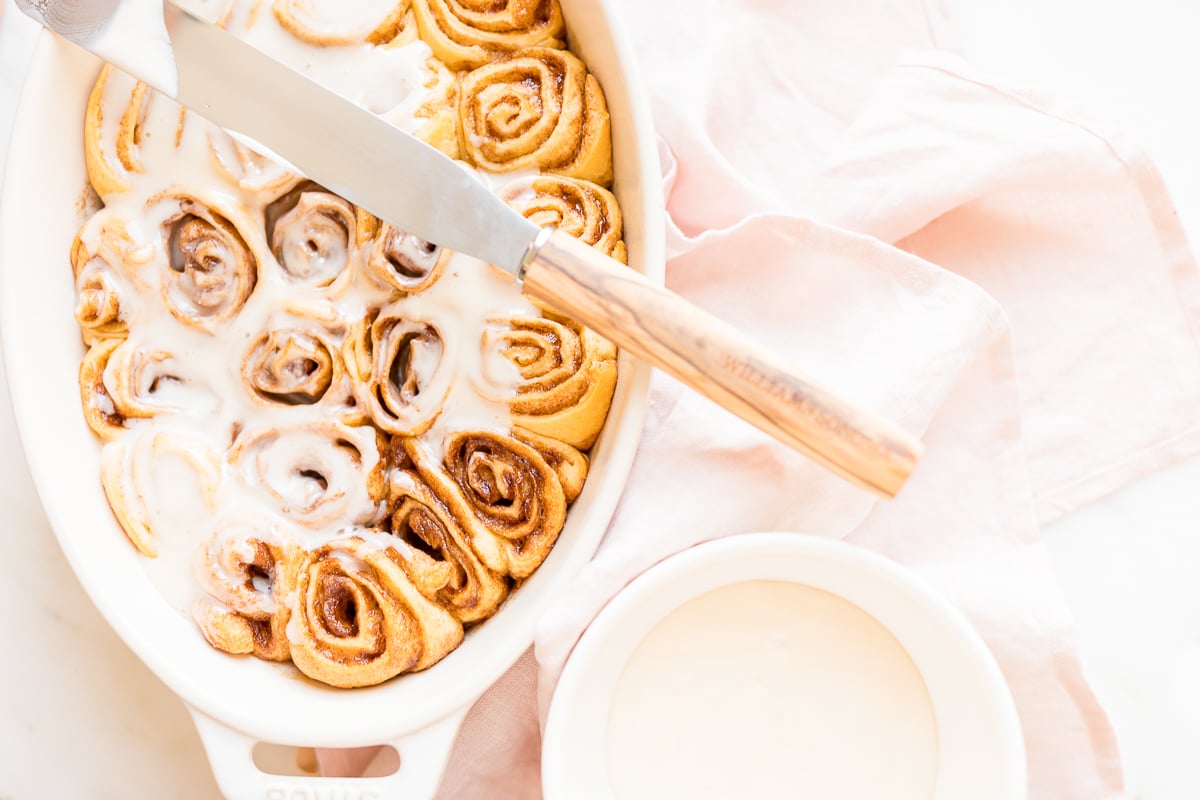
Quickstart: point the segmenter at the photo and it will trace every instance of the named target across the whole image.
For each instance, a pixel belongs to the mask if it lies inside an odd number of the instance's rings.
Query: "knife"
[[[889,498],[899,491],[923,450],[920,443],[896,425],[842,400],[741,332],[563,232],[535,226],[449,157],[170,1],[161,5],[176,71],[148,70],[131,60],[136,48],[111,44],[122,40],[116,29],[134,16],[127,8],[153,0],[18,0],[18,5],[35,20],[123,68],[215,124],[260,143],[318,183],[404,231],[503,268],[515,276],[524,293],[577,320],[847,480]]]

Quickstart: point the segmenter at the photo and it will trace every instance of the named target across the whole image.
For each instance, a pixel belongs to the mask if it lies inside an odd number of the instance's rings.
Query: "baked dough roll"
[[[84,243],[82,232],[72,243],[71,258],[75,281],[77,303],[74,316],[80,327],[83,340],[88,346],[101,339],[114,338],[124,338],[128,332],[127,322],[122,318],[121,289],[119,275],[124,272],[125,261],[122,252],[104,254],[105,247],[98,241],[92,247]],[[152,249],[146,248],[146,259],[152,258]],[[116,260],[119,267],[114,267],[110,260]]]
[[[143,149],[151,146],[175,150],[181,140],[187,112],[171,99],[158,94],[142,83],[108,65],[104,65],[92,90],[85,113],[84,140],[85,162],[92,187],[102,199],[128,191],[135,177],[144,172]]]
[[[209,596],[194,603],[193,617],[208,642],[217,649],[234,654],[251,654],[267,660],[286,661],[291,657],[286,631],[291,612],[289,604],[304,553],[299,547],[286,543],[274,525],[264,520],[247,518],[223,523],[201,549],[195,564],[195,578]]]
[[[444,454],[439,462],[414,441],[401,442],[424,482],[433,490],[456,519],[469,528],[471,549],[490,570],[519,579],[530,576],[546,558],[565,522],[567,506],[577,497],[587,473],[587,457],[571,446],[519,430],[506,434],[482,430],[458,432],[446,438]]]
[[[368,231],[372,239],[371,248],[366,261],[366,269],[376,282],[385,287],[408,294],[417,293],[428,288],[439,279],[452,252],[437,245],[397,229],[361,211],[359,217],[360,230]]]
[[[364,43],[377,45],[406,43],[416,38],[417,33],[409,0],[357,0],[350,4],[342,0],[274,0],[272,10],[280,25],[296,37],[310,44],[321,46],[351,45]]]
[[[344,359],[360,403],[378,428],[389,433],[416,436],[428,430],[440,415],[454,380],[452,365],[455,360],[448,351],[455,344],[443,336],[441,330],[433,323],[410,318],[397,303],[369,315],[350,329],[343,348]]]
[[[493,325],[483,332],[483,346],[486,351],[498,353],[518,370],[520,376],[515,395],[508,403],[513,424],[584,450],[590,448],[600,432],[611,404],[617,378],[617,348],[606,339],[567,318],[547,312],[545,317],[515,317],[493,320]],[[498,398],[494,386],[481,387],[481,394]]]
[[[505,54],[534,47],[560,48],[564,46],[565,24],[558,0],[413,0],[413,6],[422,39],[433,49],[435,55],[453,69],[466,69],[476,67]]]
[[[264,426],[241,431],[229,452],[229,461],[244,484],[259,492],[283,515],[298,524],[314,530],[327,531],[355,524],[372,525],[382,516],[382,505],[386,492],[383,464],[376,432],[371,427],[354,427],[331,421],[313,421],[303,423]]]
[[[188,326],[211,333],[241,310],[257,285],[259,274],[258,261],[239,229],[229,218],[198,199],[185,195],[160,195],[151,201],[151,205],[166,202],[175,207],[162,224],[165,263],[161,273],[161,291],[163,302],[174,316]]]
[[[171,353],[145,346],[141,342],[129,339],[99,339],[89,348],[80,367],[79,382],[85,419],[94,432],[105,441],[112,440],[124,432],[130,420],[149,419],[164,413],[184,413],[203,414],[213,411],[220,401],[210,388],[188,374],[187,366]]]
[[[602,89],[580,60],[568,52],[544,48],[532,48],[461,75],[460,84],[460,110],[464,153],[479,168],[498,173],[534,169],[582,179],[606,186],[612,182],[612,165],[610,121]]]
[[[333,296],[351,282],[361,240],[358,230],[358,215],[353,204],[309,181],[304,181],[268,205],[265,211],[266,236],[273,255],[289,280],[299,286],[323,290]]]
[[[196,495],[208,512],[216,511],[222,479],[219,459],[211,447],[202,439],[173,431],[145,432],[132,433],[106,444],[101,453],[101,484],[115,517],[132,544],[145,556],[153,558],[159,555],[152,510],[163,501],[156,479],[161,474],[167,459],[174,459],[183,464],[194,481]],[[181,475],[176,471],[171,471],[171,481],[177,481]]]
[[[333,540],[309,553],[299,569],[289,634],[292,661],[304,674],[330,685],[347,688],[378,684],[400,673],[427,668],[458,646],[464,636],[461,624],[448,612],[424,597],[405,570],[406,556],[394,548],[383,548],[358,536]]]
[[[591,182],[567,177],[542,175],[522,178],[506,184],[499,193],[507,203],[539,227],[552,226],[577,238],[622,263],[627,263],[621,211],[614,195],[606,189]]]
[[[394,509],[389,520],[390,532],[412,547],[425,553],[435,560],[449,565],[453,570],[447,583],[430,598],[444,607],[464,624],[477,622],[491,616],[508,594],[510,583],[505,577],[486,566],[475,553],[470,544],[472,523],[469,517],[460,518],[424,480],[406,448],[414,444],[399,437],[393,440],[391,449],[392,467],[389,484],[389,501]]]
[[[343,363],[341,348],[346,331],[335,306],[316,303],[292,303],[285,309],[271,315],[262,331],[247,350],[242,360],[242,381],[248,395],[266,407],[299,406],[318,406],[347,424],[360,424],[365,421],[365,414],[357,403],[350,378]]]

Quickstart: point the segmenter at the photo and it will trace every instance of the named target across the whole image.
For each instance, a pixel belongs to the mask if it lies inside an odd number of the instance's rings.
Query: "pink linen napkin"
[[[1034,800],[1119,797],[1123,783],[1114,735],[1081,670],[1069,617],[1041,542],[1038,526],[1200,448],[1200,354],[1194,332],[1200,309],[1200,280],[1165,189],[1146,158],[1048,99],[998,83],[954,56],[949,24],[924,3],[904,0],[725,0],[623,1],[625,17],[655,99],[669,218],[668,286],[744,329],[843,394],[921,433],[928,453],[899,499],[876,503],[662,375],[656,375],[645,435],[624,498],[596,558],[541,622],[535,647],[472,709],[457,743],[440,794],[441,798],[538,798],[539,727],[558,675],[579,635],[612,595],[660,559],[705,539],[757,530],[792,530],[845,538],[905,563],[964,610],[984,636],[1005,672],[1023,723]],[[345,753],[322,752],[322,766],[332,774],[346,770]]]

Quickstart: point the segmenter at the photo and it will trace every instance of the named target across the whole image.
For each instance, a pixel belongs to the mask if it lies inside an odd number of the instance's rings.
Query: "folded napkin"
[[[1082,672],[1071,623],[1040,538],[1038,526],[1200,448],[1200,354],[1195,337],[1200,301],[1198,274],[1162,182],[1146,159],[1048,99],[980,75],[956,55],[950,25],[916,0],[758,0],[623,2],[623,10],[655,100],[669,216],[669,288],[738,325],[840,393],[921,433],[928,450],[907,488],[892,502],[875,502],[664,376],[655,375],[648,425],[624,496],[598,555],[541,621],[533,650],[471,710],[440,790],[444,798],[538,798],[539,727],[559,673],[576,640],[610,597],[656,561],[702,540],[756,530],[792,530],[846,539],[899,560],[955,602],[982,632],[1010,682],[1026,738],[1032,799],[1118,798],[1123,783],[1114,735]],[[321,753],[327,771],[344,770],[347,753]]]

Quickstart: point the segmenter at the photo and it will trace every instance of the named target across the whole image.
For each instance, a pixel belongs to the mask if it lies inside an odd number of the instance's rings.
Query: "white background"
[[[124,647],[87,600],[60,553],[37,502],[17,443],[5,386],[0,378],[0,688],[0,800],[165,798],[208,799],[218,796],[198,739],[180,702]],[[1198,460],[1161,473],[1062,520],[1045,532],[1061,583],[1077,619],[1086,671],[1114,723],[1125,761],[1129,797],[1163,800],[1200,798],[1200,588],[1200,464]],[[1187,0],[944,0],[960,30],[968,58],[1011,82],[1073,95],[1091,118],[1106,118],[1146,146],[1162,170],[1192,242],[1200,242],[1200,8]],[[0,169],[35,28],[7,0],[0,16]]]

